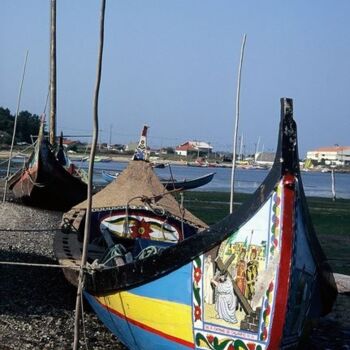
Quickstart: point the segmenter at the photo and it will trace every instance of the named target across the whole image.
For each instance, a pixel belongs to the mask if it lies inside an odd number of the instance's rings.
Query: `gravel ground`
[[[71,349],[73,341],[75,297],[76,290],[64,279],[62,271],[54,268],[0,265],[0,349]],[[62,213],[42,210],[27,207],[14,203],[8,202],[0,205],[0,261],[15,261],[31,263],[57,264],[53,251],[53,237],[61,219]],[[325,318],[313,330],[303,349],[350,349],[350,296],[340,295],[333,312]],[[88,306],[84,303],[85,315],[86,344],[82,335],[80,339],[80,349],[113,349],[126,350],[102,324]],[[29,232],[36,229],[46,229],[42,232]],[[25,230],[22,232],[12,231],[16,229]]]
[[[0,265],[0,349],[71,349],[74,337],[74,315],[76,290],[65,280],[62,271],[56,268]],[[63,213],[35,209],[12,203],[0,204],[0,261],[15,261],[31,263],[57,264],[53,251],[53,243],[54,229],[58,228]],[[125,349],[103,325],[89,308],[87,304],[84,304],[86,337],[89,341],[85,344],[83,334],[80,338],[80,349]],[[48,230],[43,232],[28,232],[37,228]],[[29,230],[26,232],[13,232],[14,229]]]

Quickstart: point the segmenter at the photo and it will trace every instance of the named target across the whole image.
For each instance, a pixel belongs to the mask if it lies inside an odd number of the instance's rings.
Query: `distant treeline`
[[[18,114],[15,143],[21,142],[32,143],[31,135],[38,135],[40,124],[40,117],[27,111],[22,111]],[[15,116],[11,114],[10,110],[7,108],[0,107],[0,144],[11,144],[12,137],[15,118]]]

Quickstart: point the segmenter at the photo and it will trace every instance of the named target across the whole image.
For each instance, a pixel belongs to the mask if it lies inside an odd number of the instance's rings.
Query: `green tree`
[[[11,114],[9,109],[1,107],[0,108],[0,131],[9,133],[8,132],[13,129],[14,122],[14,118]]]
[[[38,135],[40,124],[40,119],[38,115],[32,114],[27,111],[23,111],[19,113],[17,123],[16,135],[15,142],[26,142],[31,143],[31,135]],[[0,107],[0,133],[4,135],[12,135],[13,131],[15,117],[11,113],[9,109],[7,108]],[[11,141],[11,136],[9,142],[9,137],[5,137],[3,136],[0,142],[8,145]]]

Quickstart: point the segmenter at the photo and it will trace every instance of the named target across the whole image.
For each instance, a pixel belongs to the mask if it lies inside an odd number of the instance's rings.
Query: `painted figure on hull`
[[[259,263],[257,260],[257,250],[253,248],[250,255],[250,260],[247,264],[246,273],[246,285],[247,287],[245,291],[245,295],[248,300],[251,301],[255,293],[255,284],[257,280],[258,276],[258,269]]]
[[[235,281],[242,294],[244,295],[246,290],[246,267],[245,256],[246,252],[245,249],[242,249],[240,253],[239,259],[236,265],[236,276]]]
[[[214,264],[213,264],[211,255],[208,255],[205,260],[204,265],[204,273],[205,277],[204,282],[204,301],[208,304],[213,304],[214,302],[214,293],[212,284],[212,280],[214,276]]]
[[[212,279],[211,283],[212,282],[215,286],[215,309],[217,314],[217,318],[223,319],[227,322],[232,323],[237,323],[236,313],[237,299],[235,295],[234,296],[233,286],[231,281],[226,274],[221,274],[218,279]]]

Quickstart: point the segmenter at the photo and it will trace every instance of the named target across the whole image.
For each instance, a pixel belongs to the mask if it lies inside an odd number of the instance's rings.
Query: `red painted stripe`
[[[293,233],[294,229],[294,220],[295,180],[294,175],[286,174],[283,179],[284,194],[283,209],[282,235],[281,236],[282,241],[281,244],[280,265],[278,275],[278,284],[276,294],[276,299],[274,311],[272,327],[271,328],[271,336],[268,349],[272,350],[279,349],[282,338],[286,315],[289,290],[289,284],[291,273],[291,263],[294,235]]]
[[[190,348],[194,350],[194,343],[190,342],[184,340],[170,335],[162,332],[133,319],[127,317],[126,315],[119,312],[111,308],[106,305],[102,304],[99,300],[95,299],[102,307],[106,309],[110,312],[114,314],[132,324],[140,328],[149,332],[157,335],[166,339],[180,344]]]

